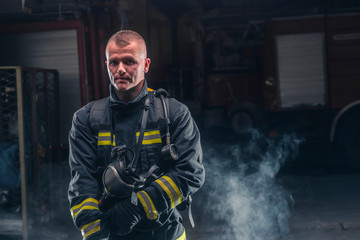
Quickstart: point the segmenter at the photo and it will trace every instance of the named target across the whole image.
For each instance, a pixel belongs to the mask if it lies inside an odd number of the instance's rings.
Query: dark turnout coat
[[[146,218],[140,221],[129,235],[121,237],[112,232],[107,216],[99,210],[99,200],[103,192],[102,174],[105,168],[110,162],[110,156],[111,148],[123,144],[135,150],[140,129],[142,112],[146,95],[154,93],[148,89],[145,81],[144,87],[139,95],[129,103],[120,102],[116,97],[111,85],[110,88],[111,96],[101,101],[107,101],[103,119],[94,127],[90,120],[90,112],[95,102],[91,102],[77,111],[73,117],[72,127],[69,134],[69,160],[71,172],[71,180],[69,186],[68,196],[70,203],[70,210],[75,224],[81,231],[84,239],[97,239],[106,238],[110,233],[110,239],[152,239],[165,233],[168,239],[185,239],[184,229],[180,222],[180,215],[176,209],[178,205],[199,189],[203,185],[205,178],[205,173],[202,163],[202,151],[200,143],[200,135],[197,127],[187,107],[173,98],[169,98],[169,111],[171,142],[177,147],[179,158],[175,161],[166,161],[162,159],[160,153],[165,141],[163,132],[159,126],[154,108],[154,97],[150,96],[150,108],[141,148],[137,172],[145,172],[154,164],[158,164],[164,174],[159,178],[151,182],[137,193],[137,197],[145,212]],[[111,139],[110,118],[113,118],[113,142]]]

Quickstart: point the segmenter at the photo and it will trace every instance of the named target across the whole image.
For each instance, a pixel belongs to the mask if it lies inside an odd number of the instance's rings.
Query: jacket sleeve
[[[69,162],[71,174],[71,178],[68,191],[68,197],[70,204],[70,211],[74,222],[76,226],[81,232],[85,240],[105,238],[108,235],[104,218],[98,206],[98,200],[101,196],[100,187],[96,176],[97,170],[96,158],[97,150],[97,139],[91,132],[89,125],[89,114],[91,107],[87,105],[76,112],[73,117],[72,126],[69,135]]]
[[[202,162],[202,150],[200,140],[200,134],[195,122],[186,106],[173,99],[169,99],[170,111],[170,126],[171,142],[177,147],[179,158],[165,174],[158,179],[151,183],[149,187],[137,193],[138,198],[144,209],[148,219],[153,220],[157,219],[160,214],[168,212],[202,187],[205,180],[205,171]]]

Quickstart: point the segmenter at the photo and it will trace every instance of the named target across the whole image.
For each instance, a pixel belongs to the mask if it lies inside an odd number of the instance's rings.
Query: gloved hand
[[[141,205],[133,205],[129,197],[123,201],[116,203],[114,207],[109,210],[109,219],[108,217],[110,227],[110,231],[119,235],[125,235],[131,232],[133,228],[138,222],[147,217]]]

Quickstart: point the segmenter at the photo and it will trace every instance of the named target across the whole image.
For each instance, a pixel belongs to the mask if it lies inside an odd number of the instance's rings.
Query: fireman
[[[187,107],[173,98],[167,98],[168,109],[164,107],[164,111],[168,111],[167,122],[167,133],[158,120],[158,112],[155,95],[156,91],[147,88],[145,77],[150,65],[150,60],[147,56],[145,40],[136,32],[129,30],[121,30],[113,35],[109,40],[106,47],[106,64],[110,81],[110,97],[90,103],[78,110],[74,115],[71,129],[69,135],[69,161],[71,172],[71,180],[69,185],[68,196],[70,203],[70,211],[76,226],[81,232],[84,239],[111,239],[131,240],[161,239],[165,240],[186,239],[185,229],[181,223],[181,217],[176,207],[187,199],[203,185],[205,178],[205,172],[202,163],[202,151],[200,143],[200,133]],[[138,159],[137,163],[126,168],[122,173],[127,174],[133,168],[130,179],[143,179],[148,177],[142,186],[135,188],[133,182],[129,184],[120,181],[116,184],[121,184],[132,189],[132,193],[116,199],[114,204],[109,209],[103,210],[99,201],[104,194],[105,171],[112,162],[112,151],[119,146],[126,146],[134,155],[132,159]],[[169,156],[163,156],[163,151],[166,146],[170,147]],[[165,142],[170,139],[171,143]]]

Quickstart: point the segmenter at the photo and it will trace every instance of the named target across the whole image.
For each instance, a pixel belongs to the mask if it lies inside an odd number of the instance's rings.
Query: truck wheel
[[[237,111],[231,115],[230,121],[231,129],[237,133],[239,134],[243,134],[247,132],[248,132],[248,130],[254,127],[254,122],[253,118],[250,113],[249,113],[245,111]]]
[[[350,165],[359,169],[360,169],[360,112],[357,112],[350,115],[343,121],[338,133],[338,137],[339,157],[340,158],[344,159],[344,157],[349,160]]]

